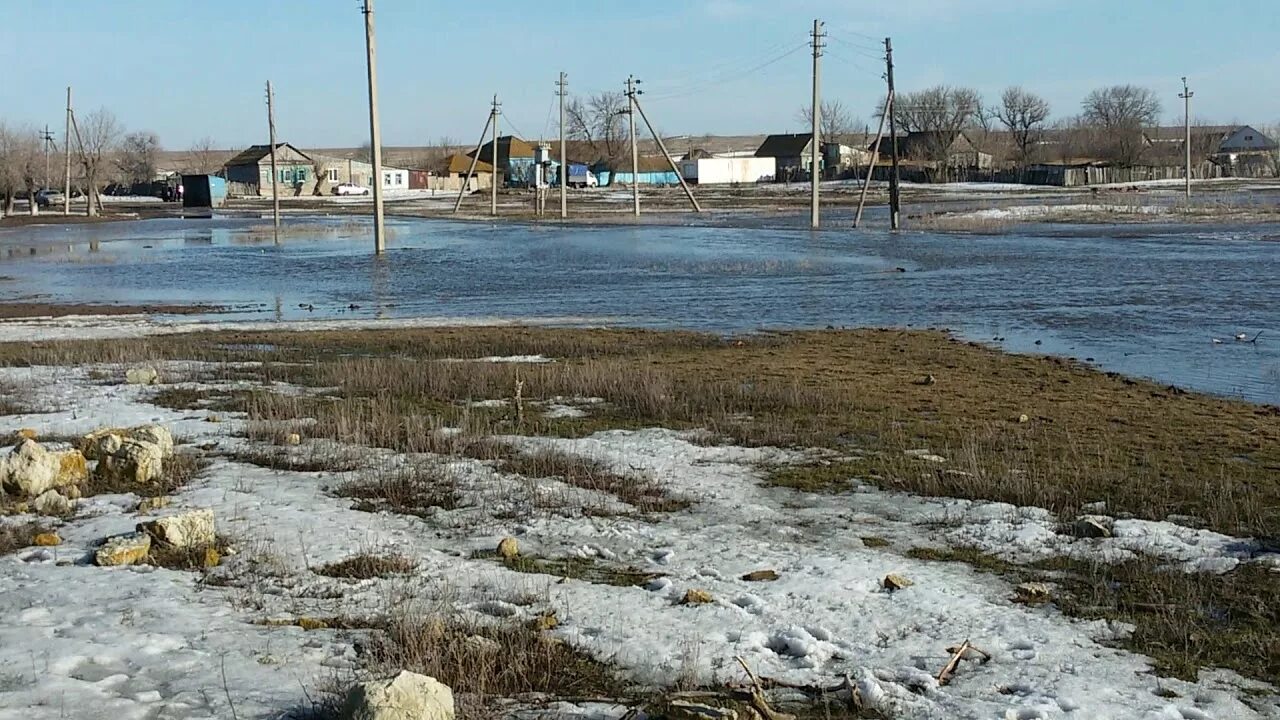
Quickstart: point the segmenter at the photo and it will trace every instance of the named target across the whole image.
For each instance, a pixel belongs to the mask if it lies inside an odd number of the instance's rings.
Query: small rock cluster
[[[455,720],[455,710],[452,689],[434,678],[403,670],[394,678],[363,683],[355,686],[349,692],[339,717],[343,720]]]

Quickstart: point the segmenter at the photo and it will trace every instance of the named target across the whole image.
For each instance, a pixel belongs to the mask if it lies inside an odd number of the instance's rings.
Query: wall
[[[703,185],[716,184],[755,183],[765,181],[772,181],[776,173],[776,162],[775,158],[735,157],[733,158],[706,158],[680,163],[682,173],[686,180]]]

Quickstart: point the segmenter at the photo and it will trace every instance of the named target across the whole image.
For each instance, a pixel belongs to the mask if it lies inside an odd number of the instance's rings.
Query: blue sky
[[[485,121],[488,99],[497,92],[504,104],[504,127],[529,137],[555,135],[554,83],[559,70],[569,72],[572,93],[619,89],[630,72],[643,79],[648,113],[664,133],[739,134],[800,130],[795,111],[808,102],[810,58],[804,46],[813,18],[823,18],[832,37],[824,64],[825,92],[868,119],[883,89],[877,41],[893,36],[899,88],[905,91],[940,83],[973,86],[993,100],[1004,86],[1018,83],[1049,98],[1056,116],[1074,114],[1089,89],[1115,83],[1145,84],[1161,95],[1168,119],[1181,118],[1180,76],[1188,75],[1196,93],[1194,115],[1218,122],[1280,122],[1280,4],[1277,0],[758,0],[598,0],[451,2],[424,0],[377,0],[380,91],[385,145],[429,144],[444,136],[471,144]],[[275,82],[279,137],[302,146],[356,146],[367,138],[363,24],[357,0],[207,0],[200,2],[137,0],[1,1],[0,6],[0,120],[61,128],[65,85],[74,85],[79,113],[106,106],[130,129],[154,130],[168,148],[181,149],[206,136],[229,148],[265,141],[264,82]]]

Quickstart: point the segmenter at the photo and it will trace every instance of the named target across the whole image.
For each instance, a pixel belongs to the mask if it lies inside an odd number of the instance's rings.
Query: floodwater
[[[792,219],[764,222],[720,216],[709,226],[573,226],[464,223],[434,220],[392,220],[388,254],[375,259],[367,219],[294,219],[278,245],[260,220],[159,220],[93,225],[28,227],[0,232],[0,300],[37,299],[44,302],[213,303],[231,310],[210,319],[296,320],[324,317],[576,317],[584,322],[734,332],[770,328],[845,326],[943,327],[1014,351],[1052,353],[1176,385],[1268,403],[1280,403],[1280,225],[1210,226],[1040,226],[995,236],[804,230]],[[1234,337],[1262,332],[1255,344]]]

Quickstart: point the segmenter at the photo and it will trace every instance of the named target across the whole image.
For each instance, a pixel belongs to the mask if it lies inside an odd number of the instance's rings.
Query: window
[[[395,184],[400,185],[404,184],[404,177],[403,173],[396,172],[395,177]]]
[[[339,170],[336,168],[331,168],[327,170],[327,177],[328,181],[333,182],[339,182]]]
[[[386,172],[384,175],[384,179],[383,183],[384,187],[391,186],[392,182],[392,173]]]

